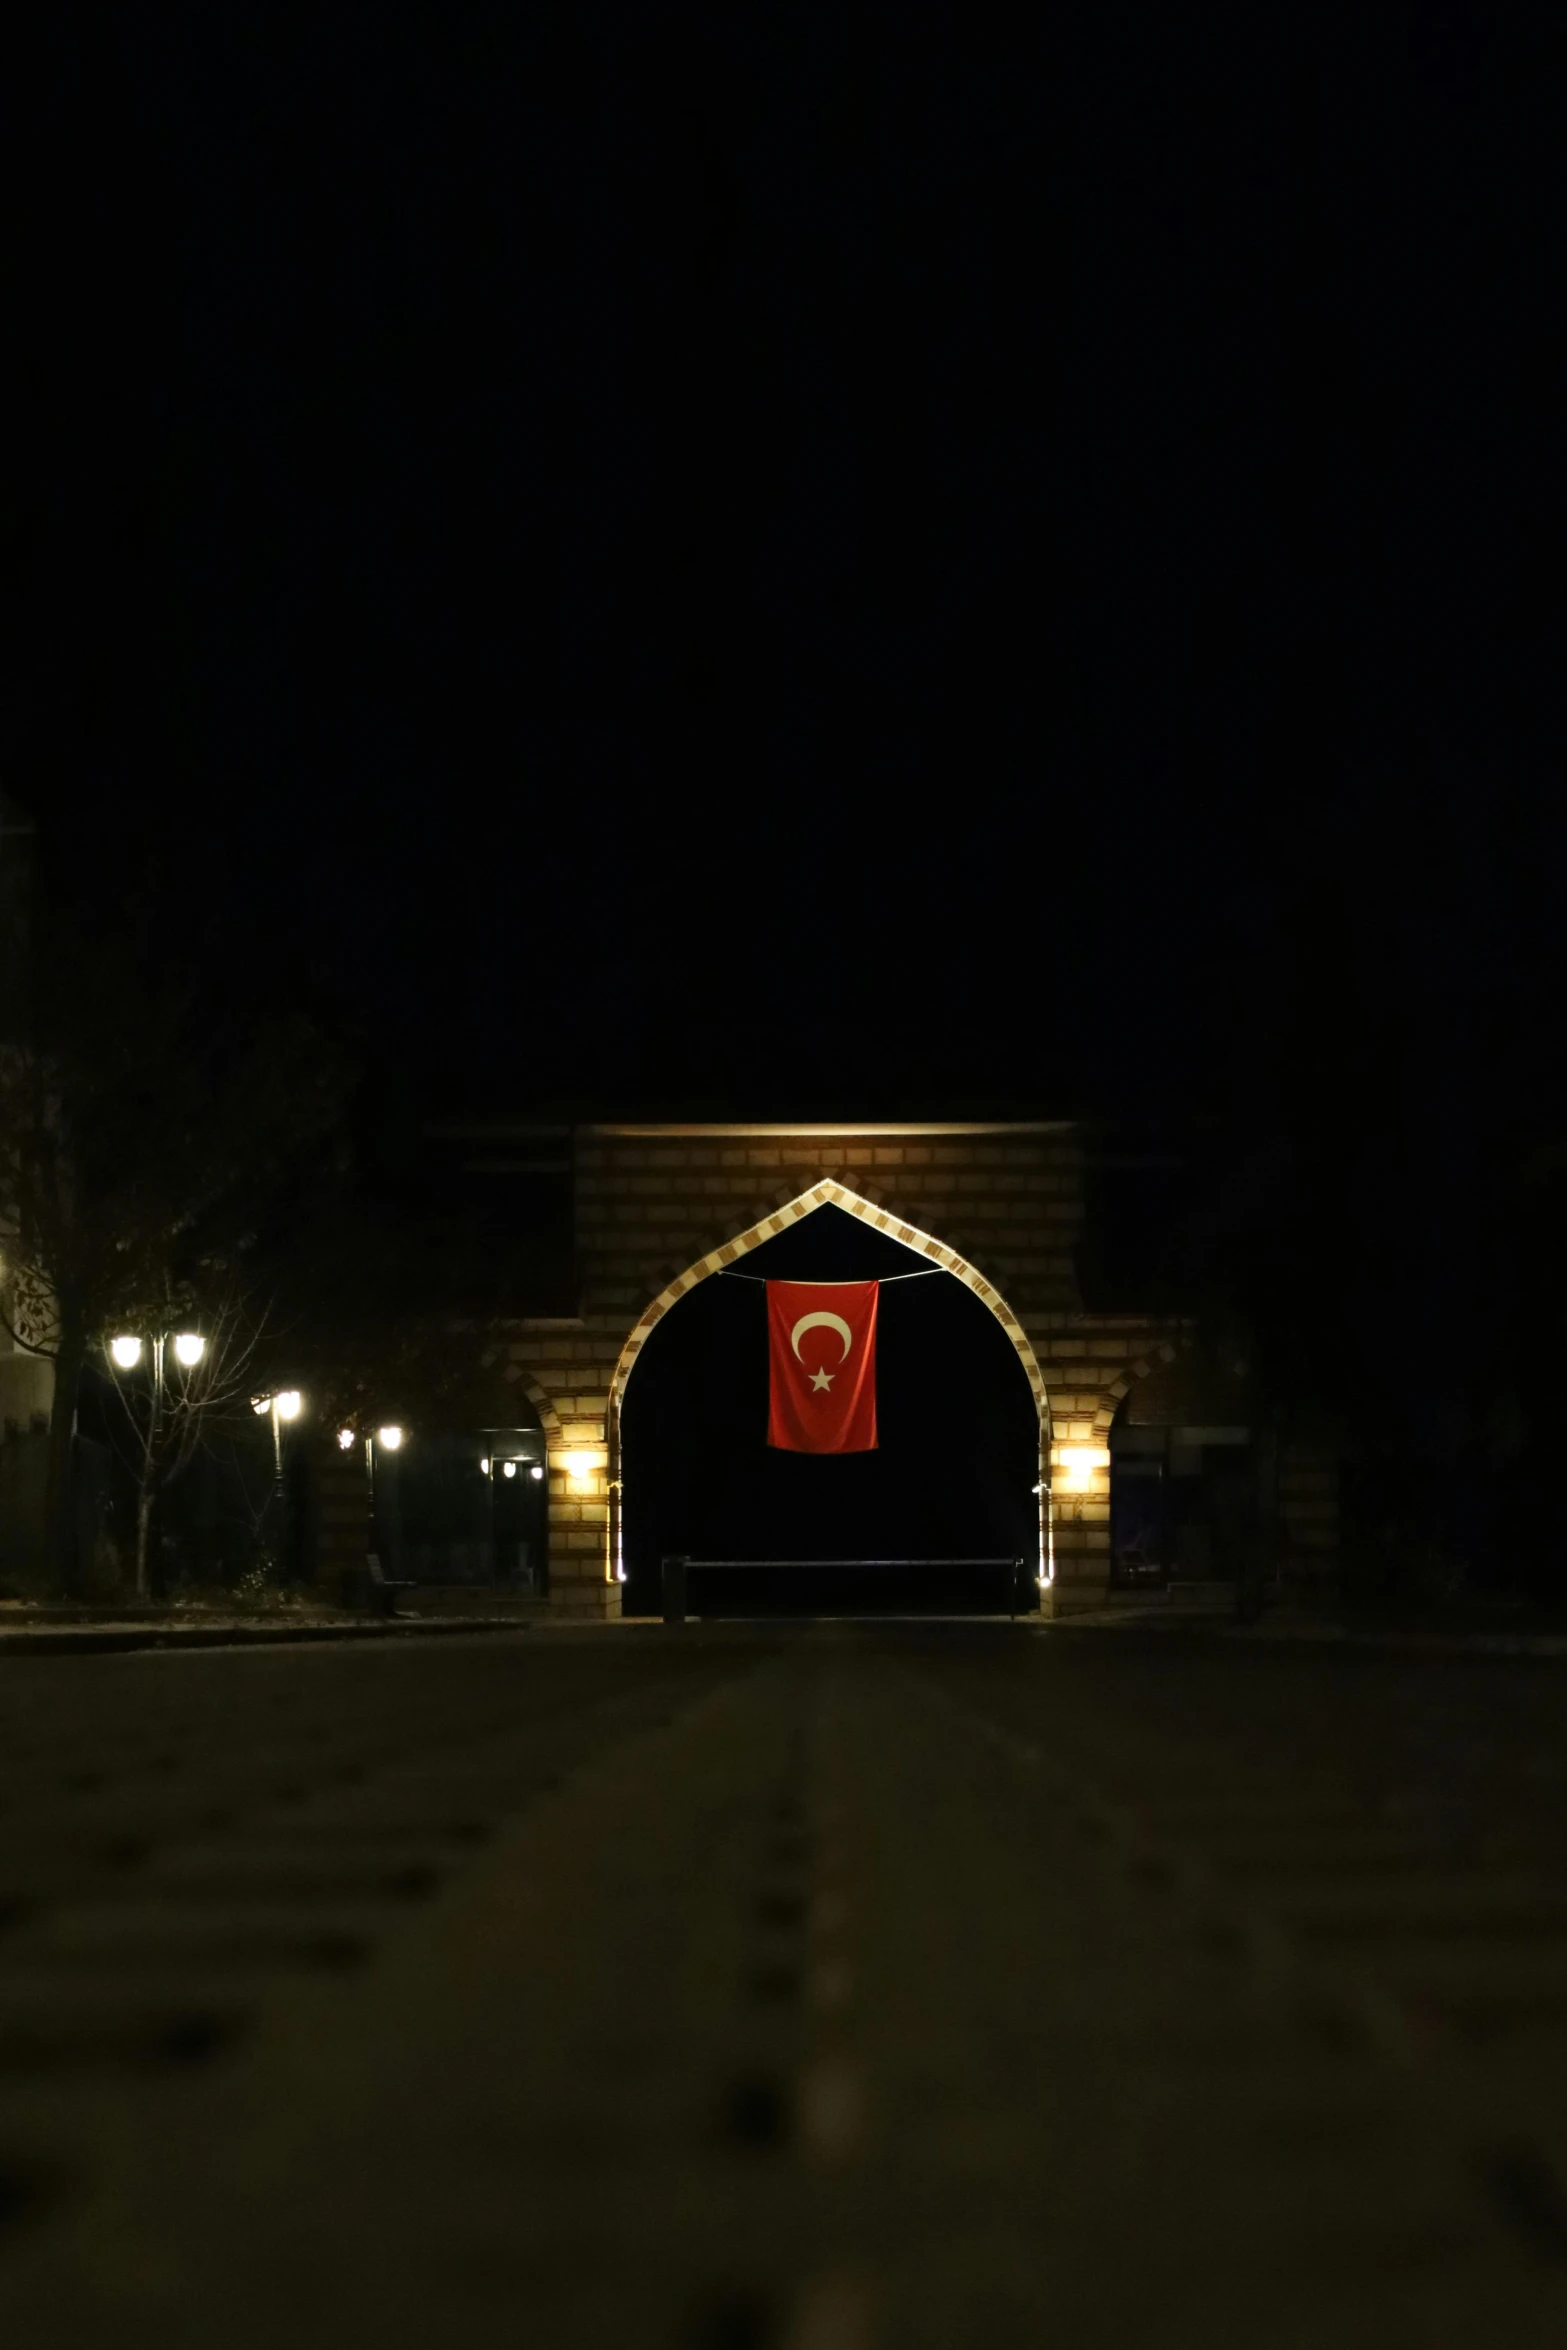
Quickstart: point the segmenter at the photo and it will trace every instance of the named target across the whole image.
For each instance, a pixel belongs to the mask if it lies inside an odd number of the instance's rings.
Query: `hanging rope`
[[[937,1266],[899,1275],[867,1278],[879,1278],[881,1285],[888,1285],[892,1282],[916,1278],[930,1277],[941,1274],[947,1269]],[[730,1268],[718,1268],[719,1277],[739,1279],[766,1286],[768,1277],[739,1273]],[[833,1286],[863,1286],[860,1280],[831,1280],[798,1284],[815,1288]]]

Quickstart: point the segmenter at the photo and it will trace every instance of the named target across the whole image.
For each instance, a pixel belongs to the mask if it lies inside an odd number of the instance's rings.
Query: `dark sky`
[[[1540,1075],[1559,977],[1561,508],[1553,462],[1562,329],[1545,64],[1474,2],[1354,11],[1080,5],[993,23],[973,9],[464,6],[432,14],[326,0],[315,11],[167,6],[39,69],[34,213],[39,420],[21,472],[27,615],[10,707],[10,786],[109,888],[148,859],[172,927],[201,913],[247,967],[363,1026],[414,1090],[480,1105],[869,1111],[1233,1102],[1343,1066]]]

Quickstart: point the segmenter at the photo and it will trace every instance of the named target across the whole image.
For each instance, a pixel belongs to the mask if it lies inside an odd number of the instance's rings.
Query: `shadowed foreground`
[[[16,2344],[610,2345],[817,2350],[1024,2344],[1543,2345],[1567,2338],[1567,1834],[1561,1666],[1255,1651],[1212,1640],[888,1626],[625,1631],[416,1647],[6,1662],[0,1692],[0,2328]]]

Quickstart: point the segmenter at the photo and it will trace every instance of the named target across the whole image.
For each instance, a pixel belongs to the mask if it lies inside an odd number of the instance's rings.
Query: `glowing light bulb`
[[[1077,1445],[1061,1447],[1060,1458],[1065,1473],[1068,1491],[1085,1492],[1092,1489],[1095,1471],[1109,1466],[1110,1458],[1108,1450],[1103,1447]]]
[[[337,1442],[340,1449],[346,1452],[355,1444],[355,1431],[349,1427],[341,1427],[337,1433]]]
[[[502,1463],[502,1472],[504,1477],[508,1479],[514,1479],[518,1470],[514,1460],[507,1460]]]
[[[118,1335],[110,1341],[110,1356],[117,1367],[127,1369],[134,1367],[141,1357],[143,1343],[140,1337],[131,1335]]]
[[[275,1406],[278,1417],[286,1421],[297,1419],[302,1409],[302,1397],[299,1391],[280,1391],[275,1398]]]
[[[386,1451],[395,1452],[401,1447],[404,1439],[404,1432],[401,1426],[396,1424],[387,1424],[377,1430],[376,1440]]]
[[[530,1477],[536,1481],[541,1481],[544,1477],[545,1471],[542,1465],[534,1464],[530,1469]]]
[[[194,1332],[181,1332],[174,1337],[174,1349],[177,1361],[184,1367],[193,1367],[201,1361],[206,1349],[206,1342],[203,1336]]]

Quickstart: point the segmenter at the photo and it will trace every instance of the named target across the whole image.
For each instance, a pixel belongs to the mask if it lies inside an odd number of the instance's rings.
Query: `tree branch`
[[[4,1306],[0,1304],[0,1327],[19,1349],[31,1355],[52,1361],[57,1357],[57,1348],[38,1345],[23,1336],[6,1312]]]

